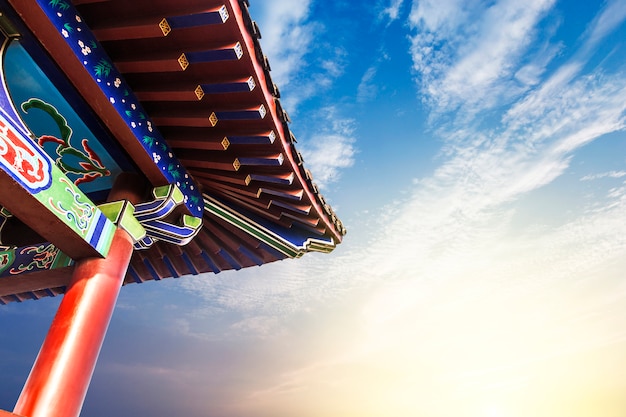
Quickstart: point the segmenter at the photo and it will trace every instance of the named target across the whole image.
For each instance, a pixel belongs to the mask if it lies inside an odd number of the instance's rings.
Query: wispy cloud
[[[210,279],[187,280],[183,282],[196,293],[203,294],[218,308],[245,314],[237,328],[266,332],[274,323],[273,316],[306,309],[309,300],[319,300],[389,276],[405,279],[419,279],[420,288],[428,292],[426,282],[439,276],[454,276],[453,271],[463,265],[470,269],[481,265],[476,251],[495,245],[513,228],[512,221],[523,197],[552,183],[569,169],[572,157],[584,146],[606,134],[625,129],[626,81],[620,74],[611,75],[598,68],[587,74],[580,75],[581,61],[568,61],[546,78],[542,77],[525,95],[509,102],[498,123],[486,129],[479,124],[463,119],[451,124],[438,126],[436,131],[445,144],[441,157],[441,164],[430,176],[418,179],[410,196],[385,208],[385,212],[376,214],[377,224],[369,223],[370,234],[366,241],[352,243],[325,260],[321,267],[315,254],[297,261],[263,267],[264,280],[259,280],[256,269],[238,272],[236,281],[226,273]],[[551,2],[533,1],[526,10],[517,2],[497,2],[491,11],[479,7],[478,3],[448,1],[439,3],[424,1],[414,5],[412,21],[432,35],[437,31],[452,39],[463,25],[479,14],[469,45],[475,46],[484,35],[487,15],[492,25],[496,16],[519,28],[507,41],[513,50],[526,47],[527,37],[542,14],[552,6]],[[336,116],[335,108],[324,108],[327,128],[300,143],[307,164],[314,173],[316,182],[324,186],[337,178],[338,169],[353,164],[355,155],[353,121]],[[568,228],[603,221],[592,217],[567,224],[537,225],[531,227],[552,227],[528,242],[551,241]],[[444,64],[431,80],[447,78],[459,60]],[[477,101],[463,92],[454,98],[461,106]],[[618,189],[613,195],[609,207],[622,203]],[[619,210],[611,208],[608,213],[617,221],[622,218]],[[501,268],[512,268],[516,261],[509,257]],[[511,66],[506,77],[512,77],[516,70]],[[617,253],[621,250],[621,240],[616,240]],[[580,42],[583,50],[591,37]],[[504,65],[500,59],[494,63],[496,67]],[[602,231],[613,237],[611,228]],[[568,250],[561,253],[566,263]],[[504,251],[514,251],[513,247],[502,247]],[[512,61],[517,53],[506,54]],[[494,78],[491,82],[494,86],[501,80]],[[591,243],[583,248],[594,250]],[[261,318],[247,320],[257,314]],[[437,57],[430,64],[436,67]],[[596,33],[591,29],[584,33]]]
[[[400,16],[401,9],[404,3],[404,0],[389,0],[389,2],[383,9],[380,14],[379,19],[385,21],[389,24],[392,22],[397,20]]]
[[[304,156],[306,165],[315,175],[314,179],[319,188],[324,188],[329,184],[338,180],[342,169],[350,167],[354,164],[355,153],[354,120],[338,117],[336,107],[325,107],[319,111],[322,127],[298,147]]]
[[[605,4],[603,11],[599,14],[589,26],[584,36],[586,38],[585,45],[580,52],[586,55],[591,53],[594,46],[626,20],[626,5],[623,1],[617,0],[608,0]]]
[[[570,204],[542,200],[540,193],[557,194],[567,172],[580,181],[626,177],[626,172],[606,169],[580,177],[573,164],[585,147],[626,128],[626,67],[607,69],[591,60],[595,46],[611,33],[598,25],[617,27],[622,18],[602,23],[622,10],[619,2],[610,2],[581,34],[577,49],[557,67],[552,61],[562,51],[560,44],[547,41],[532,44],[539,22],[553,5],[553,1],[501,2],[423,1],[413,4],[412,23],[420,32],[414,38],[412,53],[421,76],[421,91],[437,114],[431,126],[442,146],[437,169],[415,181],[401,199],[368,216],[367,230],[351,241],[351,236],[330,256],[310,254],[294,263],[288,261],[230,274],[183,280],[183,285],[206,300],[212,318],[219,317],[219,330],[234,338],[244,334],[270,344],[281,360],[273,363],[281,371],[250,382],[241,409],[258,410],[260,405],[282,404],[282,415],[295,415],[303,403],[312,404],[312,415],[332,415],[332,397],[376,399],[355,404],[340,403],[347,415],[485,415],[484,409],[468,413],[467,397],[486,401],[528,392],[538,397],[546,393],[546,379],[555,378],[563,392],[588,395],[584,381],[593,379],[586,361],[597,365],[605,351],[625,345],[626,285],[622,279],[626,261],[626,185],[611,180],[592,184],[604,193],[602,201],[578,194]],[[333,108],[326,108],[328,129],[301,141],[306,162],[322,184],[336,179],[336,168],[353,162],[353,122],[339,117]],[[620,373],[599,378],[602,384],[624,386]],[[320,326],[303,338],[298,325],[304,320]],[[489,123],[472,116],[483,110],[491,110]],[[564,369],[574,369],[580,378],[561,378]],[[546,221],[541,210],[554,210],[558,215]],[[376,74],[372,68],[361,79],[363,86]],[[555,403],[567,405],[571,399],[550,396]],[[519,221],[525,212],[535,210],[529,220]],[[532,59],[521,58],[532,47]],[[454,117],[460,108],[465,117]],[[284,355],[293,360],[286,366]],[[414,393],[425,393],[417,401]]]
[[[597,174],[593,174],[587,175],[581,178],[580,181],[591,181],[604,178],[612,178],[617,179],[622,178],[626,176],[626,171],[608,171],[610,172],[606,172]]]
[[[377,97],[378,91],[378,87],[374,81],[377,70],[376,66],[370,66],[365,72],[362,77],[357,89],[357,94],[356,96],[357,102],[362,103],[369,101]]]
[[[512,82],[523,56],[537,32],[537,25],[554,4],[554,0],[535,0],[531,1],[501,0],[487,6],[482,2],[469,2],[453,0],[439,1],[428,0],[414,2],[410,17],[410,23],[416,33],[412,38],[412,55],[421,90],[426,101],[432,105],[435,111],[462,110],[470,116],[481,110],[493,108],[505,98],[521,94],[524,89]],[[541,72],[549,60],[544,58],[525,68]]]
[[[264,2],[255,3],[255,7],[251,9],[251,13],[258,22],[262,35],[261,44],[264,52],[270,60],[272,78],[284,94],[283,104],[291,114],[296,114],[301,103],[331,88],[334,81],[344,73],[346,51],[336,42],[329,43],[320,39],[328,30],[310,13],[313,5],[311,0],[294,3],[286,0],[269,0]],[[323,54],[318,56],[319,50],[323,50]]]
[[[269,0],[255,4],[251,12],[259,24],[262,36],[261,42],[264,53],[271,58],[272,76],[279,86],[286,86],[292,81],[292,77],[300,72],[305,64],[304,57],[313,38],[314,26],[307,22],[310,10],[310,0],[299,1],[295,3],[288,0]]]

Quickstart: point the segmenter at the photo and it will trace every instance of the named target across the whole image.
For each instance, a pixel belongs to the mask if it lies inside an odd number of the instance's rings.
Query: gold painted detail
[[[221,145],[222,145],[224,150],[227,150],[230,145],[230,143],[227,137],[224,137],[222,141],[221,140]]]
[[[205,94],[201,85],[198,85],[194,91],[198,99],[198,100],[202,100]]]
[[[233,164],[235,171],[237,171],[241,168],[241,164],[238,158],[236,158],[233,163]]]
[[[248,174],[245,179],[245,185],[247,186],[251,183],[252,179],[250,174]]]
[[[184,53],[182,53],[178,59],[178,61],[183,71],[186,70],[189,65],[189,62]]]
[[[163,36],[167,36],[171,31],[172,30],[166,18],[164,18],[160,21],[159,26],[162,31],[163,35]]]
[[[211,125],[211,127],[215,127],[218,122],[218,119],[216,114],[214,113],[216,112],[212,112],[208,118],[209,121]]]

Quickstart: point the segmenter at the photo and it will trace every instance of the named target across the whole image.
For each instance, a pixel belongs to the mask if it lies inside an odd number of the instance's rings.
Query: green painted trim
[[[70,266],[73,262],[73,260],[63,253],[64,252],[59,251],[50,269],[60,268],[63,267]]]
[[[302,248],[295,245],[273,232],[244,216],[227,207],[205,194],[203,194],[205,211],[214,215],[224,220],[257,239],[265,243],[274,249],[282,253],[291,258],[298,258],[310,251],[317,251],[326,253],[330,253],[336,246],[333,240],[327,242],[316,239],[308,239]]]
[[[202,219],[203,218],[186,215],[182,215],[182,220],[183,226],[191,228],[196,229],[200,228],[202,225]]]
[[[300,252],[289,243],[272,233],[242,216],[237,213],[231,211],[204,194],[204,206],[206,211],[224,220],[273,248],[289,257],[296,258]]]
[[[146,230],[134,216],[134,206],[129,202],[124,200],[122,201],[118,201],[106,203],[99,206],[99,209],[103,212],[105,216],[119,227],[128,232],[135,242],[140,240],[146,236]]]
[[[157,187],[153,189],[153,196],[157,199],[163,198],[164,199],[168,198],[172,200],[176,205],[183,204],[185,195],[184,194],[177,185],[173,184]]]
[[[117,224],[122,213],[123,212],[126,201],[116,201],[102,204],[98,206],[98,207],[109,220],[114,223]]]

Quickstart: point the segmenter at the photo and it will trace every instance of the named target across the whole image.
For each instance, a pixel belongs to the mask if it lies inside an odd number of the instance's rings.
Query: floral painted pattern
[[[64,217],[75,226],[75,228],[82,236],[86,236],[96,215],[96,208],[90,201],[80,201],[84,198],[82,193],[70,182],[65,178],[61,177],[59,181],[66,185],[65,191],[71,195],[71,201],[68,205],[65,201],[55,199],[51,197],[49,198],[48,205],[60,215]]]
[[[27,263],[22,263],[15,268],[11,268],[10,273],[14,275],[33,270],[46,270],[51,269],[51,267],[60,252],[54,245],[47,243],[49,244],[44,244],[24,247],[18,252],[22,255],[30,255],[30,261]]]
[[[57,110],[54,106],[36,98],[33,98],[20,105],[25,113],[32,109],[38,109],[43,111],[49,115],[53,119],[59,130],[60,134],[60,138],[49,135],[43,135],[38,138],[38,144],[43,147],[47,143],[55,143],[56,147],[55,151],[58,156],[55,161],[56,165],[65,173],[69,173],[73,174],[77,177],[73,183],[77,185],[110,175],[110,171],[104,167],[101,158],[90,147],[87,139],[82,139],[81,144],[81,148],[74,146],[71,141],[73,131],[68,125],[66,120]]]
[[[143,108],[94,36],[72,5],[67,0],[37,0],[40,6],[90,74],[100,87],[111,103],[125,121],[152,160],[159,168],[165,178],[172,184],[176,184],[185,194],[185,204],[192,214],[201,217],[203,210],[201,194],[184,167],[174,155],[164,139],[153,125]]]

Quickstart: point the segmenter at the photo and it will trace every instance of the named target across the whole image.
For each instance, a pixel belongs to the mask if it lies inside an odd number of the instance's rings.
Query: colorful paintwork
[[[135,249],[146,249],[150,247],[158,240],[177,245],[184,245],[190,242],[196,235],[202,226],[202,218],[185,215],[180,216],[179,224],[174,224],[165,220],[178,206],[184,202],[184,195],[180,189],[173,185],[154,188],[153,193],[155,200],[151,202],[141,203],[135,205],[135,217],[145,229],[147,235],[135,244]]]
[[[110,59],[95,37],[74,8],[67,0],[38,0],[38,3],[77,57],[99,86],[110,102],[124,120],[153,161],[158,167],[169,183],[177,185],[184,194],[184,204],[193,215],[201,217],[203,210],[202,196],[197,186],[180,161],[176,158],[163,138],[157,130],[124,80],[121,74],[113,65]]]
[[[5,81],[4,67],[0,65],[0,72],[2,83],[0,90],[0,101],[3,105],[0,109],[0,168],[26,190],[41,204],[41,210],[51,212],[100,254],[106,257],[116,226],[106,218],[103,214],[63,172],[31,136],[27,128],[21,121],[15,109],[11,104]],[[5,39],[2,45],[3,53],[7,43]]]
[[[15,260],[15,250],[13,249],[7,249],[3,250],[0,250],[0,276],[7,270],[12,266]]]
[[[323,239],[310,238],[309,234],[303,233],[296,228],[292,228],[288,230],[275,224],[271,224],[263,220],[254,218],[250,215],[243,215],[240,210],[234,210],[222,202],[204,193],[204,203],[206,212],[227,222],[271,247],[281,253],[291,258],[299,258],[307,252],[314,251],[329,253],[337,246],[332,238]]]
[[[122,170],[102,144],[105,135],[102,131],[97,134],[92,131],[85,120],[90,115],[86,114],[78,115],[73,106],[69,104],[67,98],[48,77],[18,40],[8,43],[3,56],[3,71],[7,90],[19,117],[37,139],[40,146],[66,175],[86,193],[105,192],[111,188],[114,179]],[[96,122],[93,116],[91,126]]]
[[[7,276],[12,276],[30,272],[48,270],[72,265],[73,261],[56,247],[50,243],[46,242],[40,244],[2,250],[0,250],[0,278]]]
[[[97,209],[89,201],[82,201],[83,197],[70,181],[62,177],[58,180],[65,185],[66,195],[71,198],[71,202],[67,203],[68,197],[62,201],[56,201],[51,197],[48,198],[48,203],[52,210],[68,220],[81,235],[85,235],[91,221],[94,217]]]
[[[24,139],[19,133],[17,129],[0,113],[0,164],[15,180],[32,193],[37,193],[48,188],[51,183],[51,162],[45,153],[37,146],[30,141]]]
[[[27,113],[32,109],[39,109],[50,115],[57,125],[61,133],[59,138],[51,135],[43,135],[38,138],[38,144],[43,148],[47,142],[55,144],[55,152],[58,157],[56,161],[57,166],[66,174],[74,174],[78,178],[74,180],[74,184],[78,185],[85,182],[91,182],[98,178],[110,176],[111,172],[105,167],[100,156],[89,146],[89,142],[87,138],[82,139],[80,148],[75,146],[70,142],[72,135],[72,130],[68,125],[66,120],[58,111],[54,106],[39,99],[33,98],[21,104],[21,109]]]

